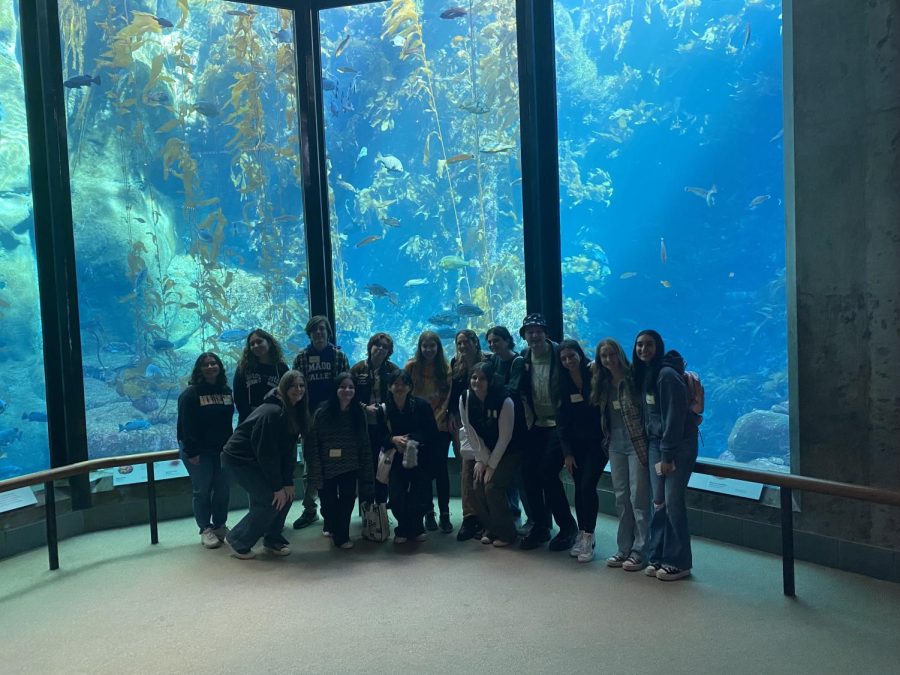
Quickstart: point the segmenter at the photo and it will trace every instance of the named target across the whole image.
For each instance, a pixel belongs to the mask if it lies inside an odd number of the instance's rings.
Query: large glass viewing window
[[[230,380],[250,330],[261,326],[280,340],[287,356],[304,345],[303,327],[308,318],[307,275],[301,190],[293,15],[288,11],[241,3],[189,0],[182,2],[62,0],[60,5],[69,152],[90,457],[102,457],[175,447],[176,402],[201,351],[214,350],[223,358]]]
[[[637,331],[652,327],[661,333],[668,349],[677,349],[700,375],[707,391],[701,455],[778,471],[789,471],[783,150],[781,3],[726,0],[699,3],[670,0],[642,3],[589,0],[555,0],[563,273],[566,331],[591,350],[602,337],[618,338],[630,356]]]
[[[37,278],[29,155],[17,2],[2,0],[0,4],[0,48],[4,56],[0,60],[0,480],[49,468],[49,454],[39,292]]]
[[[515,3],[511,0],[452,5],[438,0],[395,0],[321,11],[322,71],[338,341],[353,361],[365,358],[367,338],[375,331],[390,332],[396,344],[393,360],[401,364],[413,354],[420,331],[436,330],[452,353],[453,337],[459,328],[472,328],[482,335],[494,323],[517,327],[525,313]]]

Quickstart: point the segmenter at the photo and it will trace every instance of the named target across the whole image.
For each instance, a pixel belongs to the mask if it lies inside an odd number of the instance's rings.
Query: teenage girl
[[[565,467],[573,479],[575,487],[574,497],[579,533],[569,553],[580,562],[586,563],[594,559],[595,539],[594,534],[599,506],[597,487],[608,458],[603,446],[602,424],[600,410],[590,404],[591,376],[587,358],[578,342],[567,338],[559,344],[560,374],[559,380],[560,396],[560,406],[557,412],[557,425],[564,456]]]
[[[356,499],[356,487],[358,482],[361,501],[372,503],[374,498],[374,468],[372,464],[365,409],[355,398],[356,391],[352,376],[348,372],[337,374],[332,395],[315,412],[312,428],[304,442],[304,457],[308,466],[308,479],[311,487],[319,491],[324,519],[324,533],[331,537],[335,546],[345,550],[354,547],[349,535],[350,521]]]
[[[650,491],[647,443],[641,418],[641,399],[633,378],[631,365],[621,345],[611,337],[599,341],[596,349],[590,402],[601,410],[604,442],[608,453],[612,483],[619,521],[617,535],[617,551],[606,559],[608,567],[621,567],[627,571],[639,571],[645,567],[645,553],[649,522]]]
[[[258,328],[248,334],[243,352],[237,366],[233,382],[234,399],[238,414],[238,423],[243,422],[252,411],[261,404],[270,391],[278,386],[280,378],[288,369],[283,357],[281,349],[274,337],[264,330]]]
[[[206,548],[218,548],[228,532],[226,525],[230,492],[230,476],[221,463],[222,448],[231,436],[234,408],[231,390],[228,386],[224,365],[218,355],[212,352],[203,352],[196,361],[187,387],[178,398],[177,438],[181,449],[180,456],[189,474],[192,485],[192,506],[195,519],[200,530],[201,542]]]
[[[675,351],[665,352],[663,340],[658,332],[644,329],[636,337],[633,355],[635,381],[640,385],[644,427],[648,442],[653,509],[649,530],[646,574],[665,581],[679,580],[690,575],[692,563],[691,547],[686,505],[686,489],[698,455],[698,430],[690,415],[687,386],[684,377],[685,366],[683,358]]]
[[[440,337],[434,331],[425,331],[419,335],[415,356],[405,364],[404,369],[411,377],[415,394],[429,403],[432,409],[437,429],[433,450],[430,454],[431,461],[428,502],[432,507],[425,513],[425,526],[428,531],[439,529],[444,533],[451,533],[454,527],[450,519],[450,491],[448,465],[448,453],[451,441],[449,426],[448,402],[451,386],[450,366],[447,362]],[[439,520],[435,523],[434,502],[434,494],[436,490],[439,510]]]

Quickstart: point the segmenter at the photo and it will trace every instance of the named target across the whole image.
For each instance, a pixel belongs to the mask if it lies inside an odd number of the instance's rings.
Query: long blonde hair
[[[599,407],[602,403],[603,395],[607,387],[611,382],[611,372],[602,365],[600,354],[602,346],[611,347],[615,352],[622,367],[625,378],[629,385],[633,384],[633,370],[625,351],[619,342],[613,338],[608,337],[599,341],[596,347],[594,359],[590,403]]]

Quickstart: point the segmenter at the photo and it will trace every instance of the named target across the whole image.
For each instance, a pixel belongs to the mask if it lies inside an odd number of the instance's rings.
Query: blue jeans
[[[690,569],[692,565],[692,555],[686,505],[686,494],[688,482],[697,459],[698,448],[696,439],[685,439],[674,456],[675,471],[667,476],[656,476],[655,464],[661,460],[658,439],[649,439],[649,469],[653,500],[653,506],[647,548],[648,562],[662,564],[682,569]]]
[[[650,479],[647,467],[641,464],[635,452],[627,454],[611,451],[609,457],[611,477],[619,520],[617,535],[617,553],[625,557],[631,555],[640,560],[645,560],[645,550],[650,519]]]
[[[180,456],[190,477],[192,485],[192,507],[194,516],[201,533],[208,528],[216,529],[224,526],[227,520],[230,491],[230,475],[228,469],[222,465],[219,454],[199,454],[199,464],[192,464],[182,450]]]
[[[227,537],[228,543],[236,550],[251,549],[262,536],[266,546],[281,545],[289,543],[281,534],[287,514],[292,505],[289,500],[279,512],[272,504],[274,491],[257,464],[238,464],[229,465],[237,483],[247,491],[249,499],[249,511],[230,531]]]

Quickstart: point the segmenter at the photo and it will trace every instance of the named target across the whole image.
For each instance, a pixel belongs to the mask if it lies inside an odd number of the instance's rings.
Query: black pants
[[[574,451],[576,467],[573,471],[573,479],[575,486],[575,508],[579,530],[593,533],[595,528],[599,506],[599,501],[597,493],[597,486],[608,459],[601,446],[601,441],[597,439],[586,439],[578,444]]]
[[[448,432],[439,432],[436,436],[436,445],[434,449],[429,451],[430,475],[428,479],[428,495],[425,501],[430,502],[430,508],[434,512],[434,493],[436,487],[438,505],[440,514],[449,514],[450,486],[448,468],[448,453],[451,437]]]
[[[325,479],[319,493],[322,514],[324,519],[324,530],[331,533],[335,546],[339,546],[349,540],[349,531],[350,521],[356,498],[357,471],[350,471],[331,478]]]
[[[572,533],[577,532],[577,524],[571,512],[559,473],[565,463],[556,428],[534,426],[529,430],[525,440],[525,447],[522,459],[522,473],[527,499],[527,507],[532,511],[528,514],[534,522],[534,532],[549,532],[552,527],[552,519],[555,519],[560,531]]]
[[[427,467],[421,466],[410,469],[404,469],[399,458],[393,463],[390,475],[390,508],[398,522],[394,534],[401,537],[412,538],[424,533],[423,519],[427,501],[427,493],[430,483]]]

